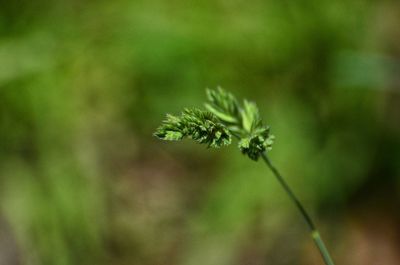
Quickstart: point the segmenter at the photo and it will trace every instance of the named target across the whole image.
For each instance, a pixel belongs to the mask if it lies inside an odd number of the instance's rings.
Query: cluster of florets
[[[179,116],[167,115],[167,119],[163,123],[157,130],[155,135],[161,139],[166,140],[181,140],[186,137],[190,138],[200,143],[204,143],[211,147],[219,147],[229,145],[231,142],[232,135],[239,139],[239,147],[242,153],[254,160],[258,160],[261,154],[271,149],[273,142],[274,136],[270,134],[270,128],[264,125],[260,117],[258,108],[255,103],[244,100],[243,105],[239,104],[236,98],[230,93],[220,88],[216,90],[207,90],[208,101],[205,105],[207,111],[196,109],[185,109],[183,113]]]
[[[210,112],[197,109],[185,109],[180,116],[168,115],[166,119],[160,127],[155,131],[155,136],[159,137],[160,139],[174,141],[182,140],[186,137],[190,138],[202,144],[206,144],[210,147],[216,148],[228,145],[231,143],[231,135],[228,129],[222,124],[218,120],[215,115]]]

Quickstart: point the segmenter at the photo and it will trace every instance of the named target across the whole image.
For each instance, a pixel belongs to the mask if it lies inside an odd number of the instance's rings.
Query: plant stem
[[[261,156],[267,165],[273,173],[288,195],[300,212],[305,220],[309,228],[311,233],[311,237],[313,238],[314,242],[319,250],[326,265],[334,265],[333,260],[332,260],[328,251],[323,241],[310,216],[295,195],[282,176],[276,168],[272,164],[267,155],[264,152]]]

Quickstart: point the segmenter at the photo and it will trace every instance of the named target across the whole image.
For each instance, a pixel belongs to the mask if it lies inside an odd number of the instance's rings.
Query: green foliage
[[[397,189],[400,175],[400,142],[398,101],[393,98],[397,63],[391,56],[397,39],[392,36],[398,25],[398,1],[341,1],[255,1],[250,4],[240,1],[203,1],[195,6],[189,1],[136,1],[22,0],[18,1],[2,1],[0,13],[0,241],[12,243],[0,249],[0,263],[28,265],[144,264],[148,265],[161,264],[167,255],[173,263],[184,265],[216,264],[221,265],[240,264],[243,256],[253,252],[252,262],[260,258],[273,264],[282,257],[275,249],[285,248],[286,226],[293,225],[293,220],[285,220],[292,209],[290,204],[284,204],[273,179],[261,174],[261,163],[249,163],[240,155],[220,152],[223,162],[204,167],[193,161],[206,160],[207,152],[191,152],[196,146],[187,146],[186,160],[178,163],[161,154],[152,154],[158,141],[146,141],[167,110],[172,114],[181,114],[175,106],[202,107],[203,90],[197,85],[206,79],[209,84],[221,83],[227,88],[239,85],[235,91],[242,106],[241,94],[256,101],[263,119],[282,140],[273,155],[293,183],[311,207],[338,214],[337,219],[346,219],[359,204],[350,202],[361,192],[372,198],[383,189]],[[284,253],[284,263],[296,265],[298,251]],[[386,192],[379,200],[390,205],[399,192]],[[325,232],[346,231],[352,227],[339,223]],[[268,105],[264,106],[255,95],[268,95]],[[299,233],[293,233],[293,241],[306,239]],[[339,245],[348,244],[339,237],[331,235]],[[10,255],[21,260],[7,262]],[[335,205],[349,211],[334,211]],[[182,232],[191,236],[181,241]],[[258,233],[257,241],[252,240],[254,231]],[[333,218],[325,218],[327,228]],[[389,115],[382,115],[382,105]],[[259,238],[264,245],[259,252]]]
[[[181,116],[167,115],[167,119],[163,123],[157,130],[154,135],[163,140],[168,140],[177,141],[187,137],[191,138],[200,143],[206,143],[210,147],[219,147],[231,144],[231,135],[236,136],[239,140],[239,150],[253,160],[258,160],[259,156],[264,152],[271,149],[274,137],[270,132],[269,127],[264,125],[260,117],[258,108],[255,103],[244,100],[243,105],[239,104],[237,99],[230,93],[220,88],[216,90],[207,89],[208,102],[204,105],[208,111],[202,111],[198,109],[185,109]]]

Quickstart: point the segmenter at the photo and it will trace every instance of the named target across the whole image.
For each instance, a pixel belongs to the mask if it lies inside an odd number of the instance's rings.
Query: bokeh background
[[[296,1],[276,0],[260,1],[221,0],[185,1],[137,0],[93,1],[68,0],[1,0],[0,5],[0,264],[59,265],[85,264],[198,265],[323,264],[300,216],[265,165],[253,162],[240,154],[235,145],[218,150],[209,150],[192,142],[168,143],[159,141],[151,135],[166,113],[179,113],[184,106],[202,106],[205,99],[204,88],[222,86],[237,95],[257,102],[276,139],[270,156],[315,219],[336,263],[354,265],[400,264],[400,220],[399,216],[400,154],[400,2],[396,0],[312,0]]]

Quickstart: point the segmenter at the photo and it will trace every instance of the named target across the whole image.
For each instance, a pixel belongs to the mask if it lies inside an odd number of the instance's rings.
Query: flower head
[[[216,148],[231,144],[231,134],[224,124],[219,122],[215,115],[210,112],[192,108],[194,109],[185,109],[183,113],[180,116],[168,115],[166,119],[163,123],[157,130],[154,135],[163,140],[177,141],[187,137],[192,139],[202,144],[206,144],[210,147]]]
[[[232,134],[239,139],[239,150],[253,160],[258,160],[261,154],[271,149],[274,137],[270,132],[269,127],[264,125],[260,117],[258,108],[255,103],[245,100],[242,106],[232,94],[220,88],[216,90],[207,89],[207,96],[208,100],[205,106],[208,111],[204,111],[197,108],[185,109],[180,116],[168,115],[166,119],[157,130],[154,135],[163,140],[177,141],[186,138],[190,138],[200,143],[206,144],[210,147],[216,148],[228,145],[231,143]]]

